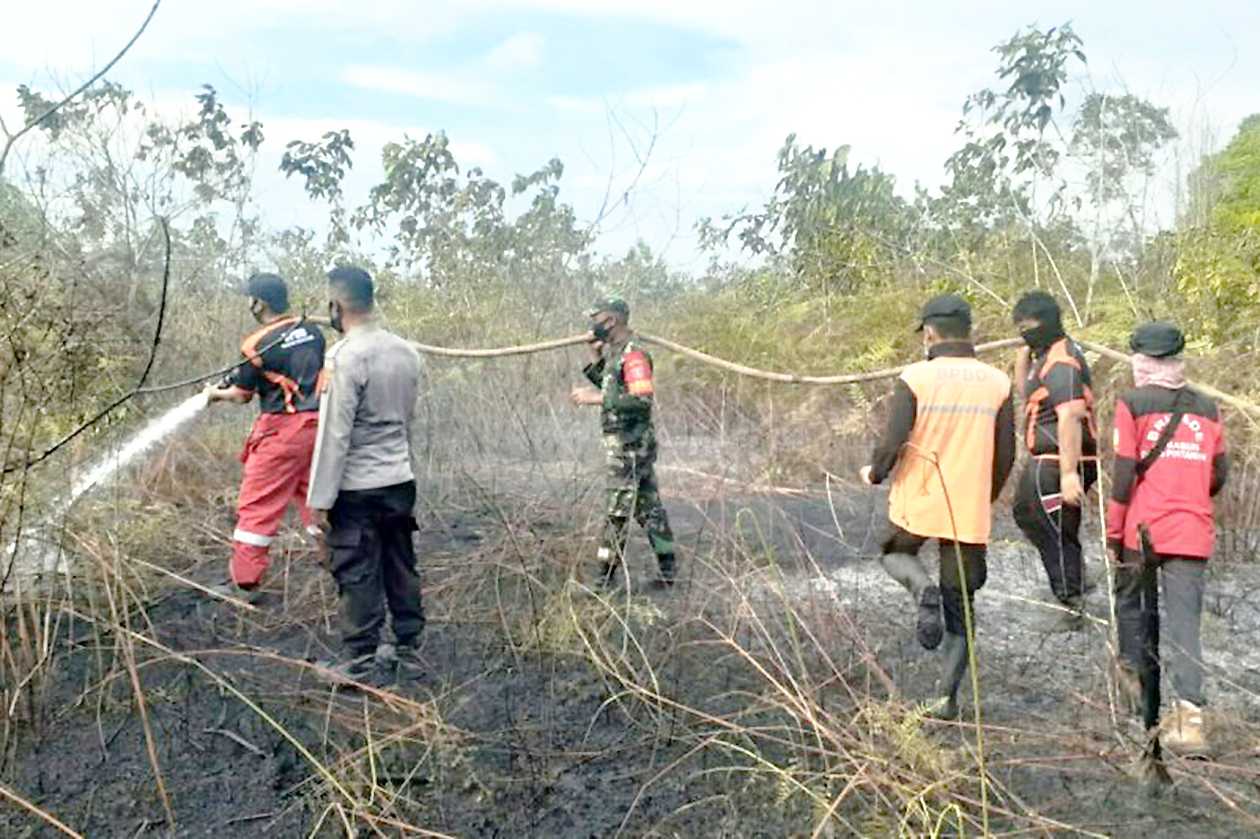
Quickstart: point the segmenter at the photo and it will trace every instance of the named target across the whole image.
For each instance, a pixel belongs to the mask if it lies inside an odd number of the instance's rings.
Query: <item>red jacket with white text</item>
[[[1160,555],[1206,559],[1212,555],[1214,540],[1213,498],[1225,484],[1228,468],[1223,426],[1217,406],[1211,399],[1188,387],[1177,390],[1156,386],[1147,386],[1128,391],[1116,401],[1113,438],[1115,458],[1112,493],[1107,516],[1107,539],[1113,551],[1122,544],[1128,553],[1139,551],[1138,525],[1148,526],[1154,551]],[[1164,449],[1141,478],[1136,475],[1137,464],[1151,451],[1177,408],[1183,411],[1182,421]]]

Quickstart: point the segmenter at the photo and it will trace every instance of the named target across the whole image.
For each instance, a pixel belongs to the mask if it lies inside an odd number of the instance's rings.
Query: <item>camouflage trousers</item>
[[[606,468],[606,519],[603,537],[598,555],[608,568],[615,567],[624,556],[629,521],[633,518],[644,528],[652,548],[659,560],[667,558],[672,564],[674,541],[667,513],[661,500],[654,467],[655,456],[645,456],[610,444],[607,451]]]

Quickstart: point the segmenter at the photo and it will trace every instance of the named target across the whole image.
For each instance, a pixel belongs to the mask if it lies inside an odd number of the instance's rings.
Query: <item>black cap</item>
[[[287,284],[279,275],[268,273],[258,273],[253,275],[248,279],[244,291],[246,295],[263,301],[277,314],[286,312],[289,307]]]
[[[600,299],[596,301],[587,312],[587,317],[593,317],[604,312],[610,312],[619,315],[622,320],[628,320],[630,312],[628,304],[622,298],[614,296]]]
[[[971,323],[971,308],[967,301],[959,295],[953,294],[943,294],[930,299],[924,306],[920,315],[920,322],[916,330],[921,332],[929,320],[937,318],[953,318],[961,320],[969,327]]]
[[[1183,333],[1172,322],[1154,321],[1137,326],[1130,339],[1130,348],[1133,352],[1152,357],[1161,358],[1178,355],[1185,348],[1185,339]]]

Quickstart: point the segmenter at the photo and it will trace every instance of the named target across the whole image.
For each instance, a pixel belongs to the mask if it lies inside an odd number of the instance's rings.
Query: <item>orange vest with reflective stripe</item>
[[[944,356],[910,365],[900,376],[917,399],[915,424],[899,458],[890,493],[889,518],[896,525],[918,536],[953,540],[974,544],[987,544],[991,528],[991,500],[996,420],[1003,403],[1011,396],[1011,381],[1005,373],[974,358]]]
[[[250,363],[259,369],[267,380],[281,389],[284,396],[286,414],[295,412],[294,398],[300,391],[298,384],[288,377],[276,371],[265,369],[262,357],[258,352],[263,337],[277,329],[290,328],[301,321],[296,317],[288,317],[265,325],[245,338],[240,351]]]
[[[1050,391],[1043,382],[1050,370],[1057,364],[1065,364],[1081,374],[1083,399],[1086,410],[1086,416],[1083,422],[1086,433],[1082,441],[1082,457],[1096,457],[1098,435],[1093,392],[1083,366],[1071,350],[1076,346],[1065,336],[1056,341],[1048,350],[1039,364],[1034,357],[1025,386],[1024,429],[1024,442],[1029,452],[1034,455],[1058,459],[1058,423],[1057,418],[1051,423],[1043,419],[1044,403],[1050,398]]]

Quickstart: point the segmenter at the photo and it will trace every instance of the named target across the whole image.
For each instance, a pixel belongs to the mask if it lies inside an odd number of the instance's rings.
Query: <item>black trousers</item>
[[[949,632],[959,636],[966,635],[965,609],[970,609],[974,620],[974,594],[983,587],[987,579],[987,546],[940,539],[938,543],[940,557],[938,577],[945,627]],[[910,580],[898,580],[910,588],[917,602],[922,586],[928,579],[926,568],[922,567],[917,555],[929,538],[915,535],[889,522],[889,532],[883,543],[882,552],[886,557],[900,555],[913,559],[913,565],[907,563],[904,568],[897,569],[900,576]]]
[[[1159,580],[1161,576],[1165,603],[1164,641],[1169,648],[1173,686],[1179,698],[1200,706],[1205,704],[1203,685],[1204,673],[1200,630],[1207,561],[1203,559],[1152,554],[1148,562],[1154,564],[1150,574],[1143,574],[1144,567],[1141,555],[1126,550],[1123,561],[1115,567],[1115,591],[1120,655],[1131,668],[1141,674],[1150,665],[1148,659],[1160,660]]]
[[[1083,507],[1063,504],[1061,500],[1059,461],[1050,459],[1031,459],[1022,473],[1014,504],[1014,518],[1020,529],[1039,552],[1051,588],[1056,598],[1064,603],[1083,596],[1083,556],[1080,534]],[[1097,479],[1096,462],[1088,461],[1079,465],[1083,486],[1087,493]]]
[[[413,512],[416,496],[414,480],[405,483],[376,489],[341,491],[329,515],[331,528],[327,541],[330,552],[330,569],[338,585],[343,640],[352,658],[375,653],[388,606],[398,644],[415,645],[425,624],[413,537],[417,527]]]

